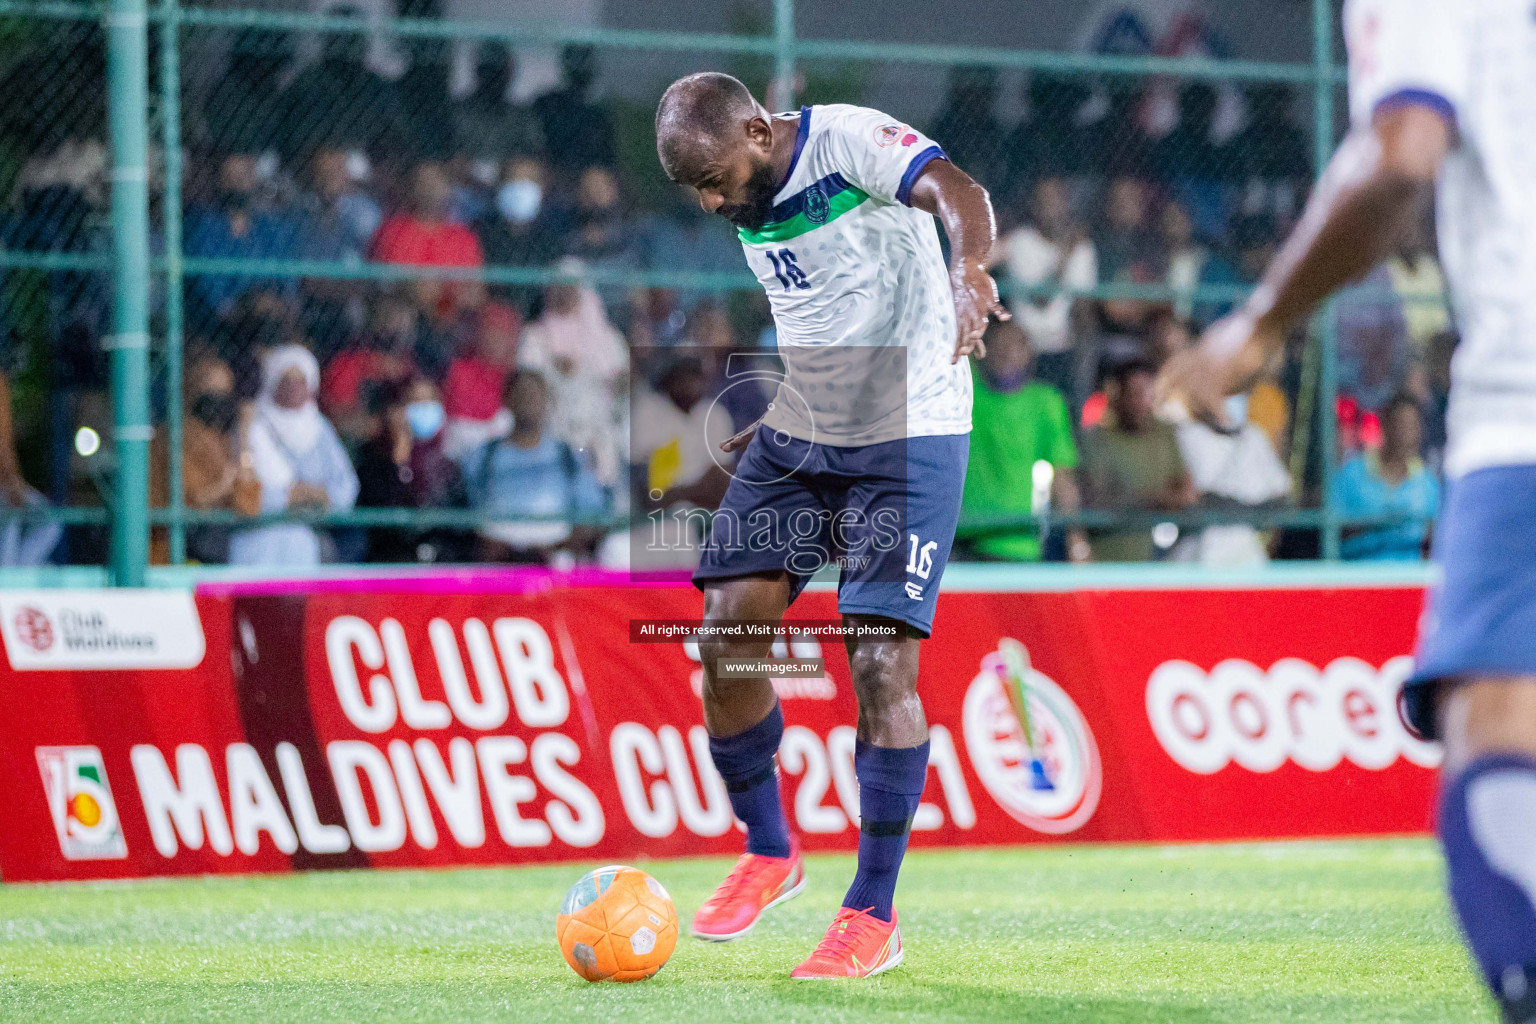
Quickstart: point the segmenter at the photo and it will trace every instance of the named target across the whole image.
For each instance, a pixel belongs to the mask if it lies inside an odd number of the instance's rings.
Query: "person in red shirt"
[[[478,240],[468,228],[449,219],[448,213],[452,192],[451,182],[440,163],[427,162],[418,166],[413,176],[411,209],[393,214],[383,223],[373,241],[372,258],[377,262],[402,265],[459,268],[478,268],[483,266],[483,254]],[[415,298],[420,309],[441,318],[448,318],[457,310],[477,306],[483,297],[483,284],[477,281],[449,280],[422,278],[414,282]]]
[[[515,308],[502,303],[488,302],[481,309],[473,349],[450,362],[444,382],[444,400],[448,421],[444,442],[445,449],[454,458],[487,442],[506,435],[512,425],[501,399],[506,377],[516,365],[522,328],[521,319]]]
[[[374,437],[381,427],[380,412],[375,396],[383,385],[399,385],[419,374],[412,357],[417,335],[417,310],[407,299],[386,294],[379,298],[373,310],[367,332],[335,355],[324,368],[319,398],[324,412],[332,421],[345,445],[356,446]]]

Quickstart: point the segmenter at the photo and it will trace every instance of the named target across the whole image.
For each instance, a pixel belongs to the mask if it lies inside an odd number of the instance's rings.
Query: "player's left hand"
[[[996,282],[981,261],[966,260],[953,267],[950,275],[955,307],[957,326],[957,337],[951,365],[967,355],[973,354],[980,358],[986,354],[983,338],[990,318],[1005,321],[1011,319],[1011,314],[1002,306]]]
[[[1161,371],[1157,383],[1157,402],[1159,406],[1169,402],[1181,403],[1192,417],[1221,429],[1226,427],[1225,398],[1249,390],[1263,371],[1271,351],[1277,351],[1283,339],[1269,337],[1269,330],[1244,312],[1240,311],[1213,323],[1195,346],[1178,353],[1168,360]]]

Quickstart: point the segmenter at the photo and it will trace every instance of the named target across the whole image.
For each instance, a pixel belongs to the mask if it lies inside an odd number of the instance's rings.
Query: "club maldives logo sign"
[[[1088,724],[1073,701],[1054,681],[1031,667],[1025,647],[1014,639],[1003,638],[995,651],[982,658],[981,669],[970,684],[963,705],[963,728],[967,750],[974,769],[991,796],[1011,817],[1035,831],[1052,835],[1072,832],[1091,819],[1102,793],[1102,768],[1098,748]]]
[[[196,666],[205,654],[205,640],[192,594],[186,590],[74,590],[0,591],[0,632],[12,670],[73,670],[182,669]]]
[[[94,746],[36,747],[36,756],[61,852],[67,860],[123,859],[128,855],[100,750]]]
[[[52,623],[46,613],[32,606],[23,606],[16,611],[14,621],[15,634],[22,645],[40,653],[45,652],[53,646],[55,638]]]

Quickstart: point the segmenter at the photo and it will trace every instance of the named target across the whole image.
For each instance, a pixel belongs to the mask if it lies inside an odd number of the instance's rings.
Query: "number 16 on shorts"
[[[917,534],[909,532],[909,556],[905,571],[910,575],[914,575],[923,580],[929,579],[933,565],[933,555],[938,546],[938,541],[922,542]],[[924,588],[922,584],[910,580],[905,583],[906,592],[912,600],[922,600]]]

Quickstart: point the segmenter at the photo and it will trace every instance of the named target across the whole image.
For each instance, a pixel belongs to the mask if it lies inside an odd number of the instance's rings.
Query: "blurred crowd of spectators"
[[[188,555],[198,561],[277,565],[321,562],[617,559],[612,524],[662,507],[710,507],[724,488],[705,414],[725,387],[723,353],[772,347],[772,324],[761,296],[621,287],[612,271],[739,271],[741,252],[728,226],[677,190],[642,210],[611,109],[593,95],[597,64],[589,47],[564,50],[560,85],[522,105],[511,98],[517,68],[505,44],[480,44],[468,93],[453,96],[446,43],[413,40],[409,70],[393,81],[369,68],[363,34],[336,33],[304,64],[286,34],[252,29],[235,34],[224,73],[185,111],[182,234],[186,258],[182,473],[186,505],[232,515],[188,532]],[[1316,532],[1215,523],[1179,532],[1159,514],[1316,506],[1323,458],[1342,459],[1332,498],[1346,517],[1395,517],[1387,525],[1346,531],[1346,557],[1419,557],[1438,498],[1436,473],[1453,336],[1441,289],[1428,220],[1355,296],[1332,307],[1338,354],[1337,451],[1320,451],[1314,346],[1299,335],[1271,376],[1230,407],[1231,430],[1171,420],[1152,397],[1155,370],[1251,286],[1303,205],[1312,175],[1310,135],[1298,125],[1288,87],[1253,84],[1240,94],[1245,127],[1220,137],[1215,86],[1184,83],[1162,134],[1150,130],[1150,89],[1091,89],[1086,80],[1036,75],[1027,84],[1020,123],[1002,123],[995,74],[960,68],[929,133],[993,193],[1003,231],[993,261],[1015,319],[994,329],[978,364],[964,554],[986,560],[1191,558],[1222,565],[1317,553]],[[61,269],[41,287],[51,459],[32,459],[37,487],[25,484],[5,401],[0,426],[0,496],[11,508],[90,501],[91,467],[67,447],[75,425],[103,421],[108,286],[103,274]],[[36,102],[0,115],[5,150],[22,154],[0,231],[7,249],[103,253],[107,165],[100,111]],[[63,532],[13,516],[0,538],[0,562],[93,559],[89,531]],[[479,511],[482,525],[409,514],[384,526],[322,528],[269,514],[358,508]],[[326,262],[310,276],[220,269],[226,259]],[[168,502],[171,453],[162,429],[153,447],[153,499]],[[1082,512],[1084,527],[1042,531],[1022,520]],[[155,186],[154,248],[164,254],[166,221]],[[387,265],[445,268],[439,276],[379,273]],[[751,423],[752,409],[724,402],[733,430]],[[558,279],[536,287],[520,269],[553,267]],[[7,334],[13,372],[25,340],[14,324]],[[0,96],[23,87],[25,63],[0,84]],[[1123,513],[1104,525],[1086,512]]]
[[[1326,313],[1337,348],[1336,446],[1325,454],[1318,426],[1318,348],[1302,333],[1252,393],[1229,402],[1226,431],[1156,408],[1151,384],[1161,363],[1193,340],[1256,282],[1304,206],[1312,178],[1310,136],[1295,120],[1294,97],[1285,85],[1253,84],[1241,91],[1246,126],[1222,139],[1216,125],[1221,90],[1204,82],[1187,82],[1172,93],[1173,121],[1157,139],[1147,129],[1157,96],[1139,87],[1094,94],[1083,80],[1035,76],[1026,84],[1026,117],[1010,131],[993,113],[999,100],[996,76],[983,68],[957,71],[934,131],[956,161],[992,185],[1003,231],[993,261],[1015,320],[992,331],[989,356],[977,366],[977,409],[966,500],[971,522],[1085,508],[1120,512],[1121,526],[1061,532],[1045,557],[1110,560],[1185,559],[1227,565],[1320,554],[1316,529],[1266,530],[1220,521],[1224,514],[1319,506],[1322,458],[1334,459],[1330,499],[1341,519],[1378,519],[1379,525],[1346,525],[1341,553],[1346,558],[1422,558],[1438,503],[1438,472],[1453,335],[1428,211],[1400,241],[1396,253]],[[975,558],[1029,558],[1042,551],[1039,534],[992,532],[969,545]],[[1180,530],[1159,515],[1197,513],[1212,524]]]

